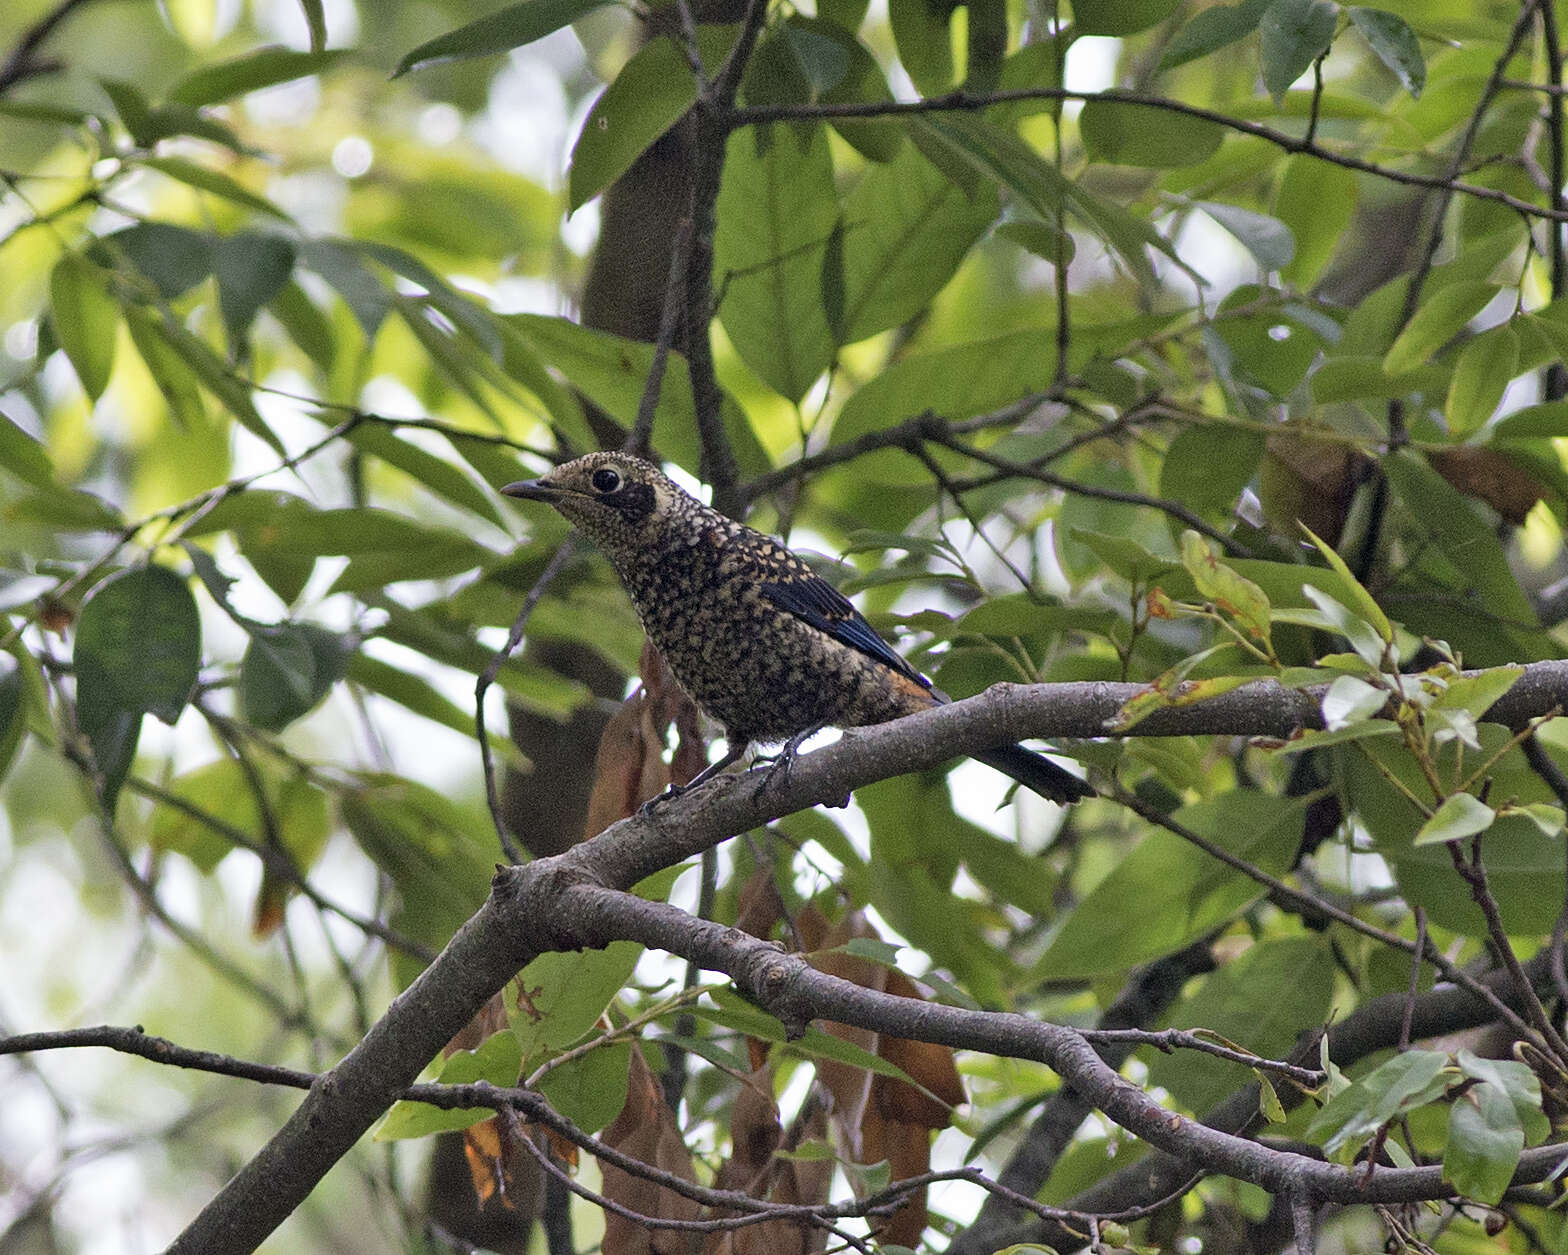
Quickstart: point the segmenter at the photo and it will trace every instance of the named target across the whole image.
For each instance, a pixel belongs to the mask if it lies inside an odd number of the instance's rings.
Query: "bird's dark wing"
[[[760,592],[766,600],[846,645],[859,650],[926,688],[930,687],[929,683],[886,643],[846,597],[825,580],[806,569],[799,572],[793,571],[759,583]]]

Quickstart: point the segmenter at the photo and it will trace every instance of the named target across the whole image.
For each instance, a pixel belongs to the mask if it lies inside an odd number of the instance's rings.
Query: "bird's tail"
[[[1016,743],[992,748],[973,753],[972,757],[1000,771],[1045,799],[1064,805],[1097,795],[1095,789],[1086,782],[1043,756]]]

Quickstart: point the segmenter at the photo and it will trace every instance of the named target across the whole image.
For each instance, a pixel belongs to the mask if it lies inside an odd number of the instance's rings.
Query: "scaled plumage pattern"
[[[781,543],[700,503],[650,463],[630,455],[606,452],[587,455],[561,465],[539,479],[508,484],[503,494],[548,502],[603,549],[624,584],[647,633],[695,704],[724,727],[729,752],[698,780],[738,759],[750,742],[786,743],[785,756],[823,726],[850,727],[880,723],[929,708],[947,700],[887,644],[848,600]],[[1049,800],[1066,804],[1094,794],[1089,784],[1036,753],[1009,744],[974,755]]]

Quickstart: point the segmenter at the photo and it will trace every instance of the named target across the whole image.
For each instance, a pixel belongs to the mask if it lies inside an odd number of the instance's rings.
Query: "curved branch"
[[[1362,1171],[1261,1144],[1202,1124],[1166,1108],[1107,1065],[1074,1029],[1009,1013],[976,1011],[882,993],[814,969],[803,959],[740,931],[697,920],[677,908],[592,884],[579,884],[563,891],[558,913],[570,917],[579,945],[597,947],[626,937],[693,959],[712,969],[728,972],[742,991],[792,1029],[802,1031],[811,1020],[824,1019],[908,1039],[1045,1063],[1116,1123],[1154,1147],[1186,1161],[1287,1196],[1349,1204],[1413,1202],[1453,1196],[1439,1165],[1381,1171],[1369,1180]],[[1522,1158],[1514,1181],[1525,1185],[1547,1178],[1564,1156],[1562,1145],[1538,1148]],[[501,879],[522,873],[522,869],[502,873]]]
[[[1316,1200],[1353,1202],[1443,1197],[1439,1168],[1382,1172],[1366,1190],[1345,1170],[1279,1154],[1181,1119],[1120,1078],[1074,1030],[1027,1020],[885,997],[816,972],[763,942],[618,892],[739,832],[810,805],[841,802],[860,785],[941,764],[955,755],[1039,735],[1105,735],[1106,723],[1142,685],[1091,683],[995,687],[983,695],[848,735],[837,744],[797,759],[787,780],[759,791],[752,777],[722,777],[667,804],[652,817],[634,816],[558,856],[498,871],[489,899],[339,1065],[318,1079],[290,1120],[209,1204],[169,1249],[175,1254],[251,1251],[280,1224],[483,1003],[537,953],[591,947],[622,936],[700,960],[733,965],[737,981],[799,1024],[819,1015],[911,1038],[1042,1059],[1120,1124],[1164,1150],[1278,1191],[1308,1187]],[[1293,729],[1320,723],[1319,696],[1261,680],[1207,702],[1157,712],[1139,724],[1138,735],[1289,735]],[[1568,701],[1568,662],[1533,663],[1487,718],[1520,724]],[[1532,1181],[1551,1169],[1527,1156],[1520,1181]]]

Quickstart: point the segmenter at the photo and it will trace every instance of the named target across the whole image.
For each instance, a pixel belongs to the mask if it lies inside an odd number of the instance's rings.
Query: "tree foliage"
[[[137,1241],[191,1250],[307,1247],[518,1250],[534,1220],[551,1252],[884,1248],[1309,1249],[1559,1249],[1556,1118],[1564,1096],[1564,643],[1568,308],[1562,58],[1554,3],[1143,0],[748,3],[206,4],[13,4],[0,28],[0,878],[0,945],[16,956],[0,1018],[25,1125],[0,1117],[6,1234],[85,1249],[104,1212],[134,1210]],[[920,726],[868,730],[804,758],[776,788],[732,781],[637,818],[636,805],[707,761],[702,723],[650,650],[612,574],[553,517],[494,491],[578,451],[643,448],[727,511],[789,538],[958,703]],[[1068,812],[1021,796],[954,755],[1021,736],[1048,738],[1102,793]]]

